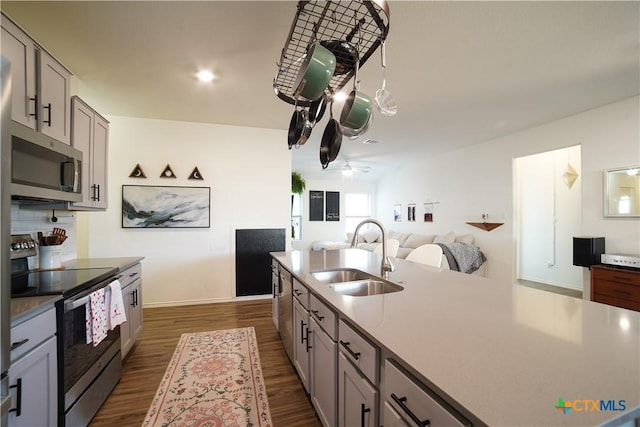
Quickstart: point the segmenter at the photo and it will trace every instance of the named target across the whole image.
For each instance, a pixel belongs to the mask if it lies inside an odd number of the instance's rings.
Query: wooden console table
[[[640,311],[640,271],[629,270],[600,265],[593,265],[591,268],[591,289],[590,300],[632,310]]]

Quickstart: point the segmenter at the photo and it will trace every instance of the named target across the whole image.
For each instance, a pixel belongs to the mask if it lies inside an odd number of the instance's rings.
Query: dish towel
[[[123,299],[121,285],[118,280],[114,280],[114,281],[110,283],[110,287],[111,293],[109,303],[109,329],[113,329],[119,325],[127,321]]]
[[[100,342],[106,338],[108,330],[107,323],[107,311],[105,303],[105,289],[103,288],[94,292],[89,295],[89,303],[85,305],[86,311],[86,343],[93,343],[94,347],[100,344]]]

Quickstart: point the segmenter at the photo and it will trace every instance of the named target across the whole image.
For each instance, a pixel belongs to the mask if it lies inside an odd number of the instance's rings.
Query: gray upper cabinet
[[[13,120],[67,144],[70,144],[70,87],[71,73],[61,64],[57,61],[7,17],[3,14],[1,18],[2,33],[1,46],[2,54],[11,62],[12,90],[12,116]]]
[[[92,209],[103,210],[108,207],[107,194],[108,147],[109,125],[108,121],[90,107],[75,95],[72,99],[72,115],[71,120],[72,134],[71,145],[83,152],[82,175],[82,201],[74,203],[70,209]]]

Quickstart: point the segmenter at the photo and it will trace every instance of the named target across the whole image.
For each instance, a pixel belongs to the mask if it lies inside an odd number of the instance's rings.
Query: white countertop
[[[569,401],[582,400],[614,400],[620,409],[619,400],[624,400],[627,411],[640,405],[640,313],[526,287],[496,282],[490,279],[420,265],[399,259],[392,259],[396,269],[388,279],[405,287],[403,291],[389,294],[363,297],[342,296],[312,277],[311,272],[348,266],[380,276],[380,255],[357,249],[303,252],[297,251],[271,254],[313,291],[366,333],[375,342],[397,356],[427,385],[463,412],[473,414],[473,418],[492,426],[595,425],[620,415],[623,411],[569,411],[566,415],[555,408],[559,398]]]

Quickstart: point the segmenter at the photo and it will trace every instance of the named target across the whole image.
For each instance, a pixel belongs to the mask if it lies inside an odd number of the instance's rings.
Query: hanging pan
[[[290,122],[288,133],[288,148],[290,149],[295,146],[297,146],[300,139],[303,133],[304,127],[306,120],[306,111],[302,110],[299,110],[296,108],[293,113]]]
[[[337,120],[333,119],[332,108],[333,101],[330,107],[330,119],[325,128],[322,138],[320,149],[320,161],[323,169],[327,168],[330,162],[334,161],[337,157],[339,153],[343,136],[341,127]]]

